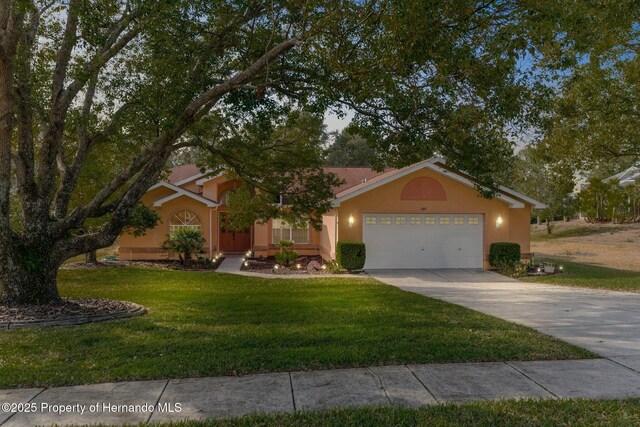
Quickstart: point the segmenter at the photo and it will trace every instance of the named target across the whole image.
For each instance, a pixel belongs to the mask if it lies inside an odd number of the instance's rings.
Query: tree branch
[[[299,44],[300,39],[294,38],[278,44],[258,59],[251,65],[224,82],[206,91],[187,106],[177,119],[173,129],[158,136],[154,142],[134,159],[125,170],[115,177],[95,195],[93,199],[85,205],[76,209],[67,217],[57,222],[56,227],[56,234],[61,235],[69,228],[77,228],[90,216],[96,211],[117,191],[144,168],[153,168],[159,161],[163,162],[159,167],[161,171],[174,143],[198,117],[207,112],[221,97],[245,83],[257,74],[266,64]],[[129,189],[116,203],[122,203],[129,193]],[[141,195],[149,188],[147,186]],[[154,181],[148,185],[153,185]]]
[[[79,92],[87,82],[96,77],[102,68],[118,53],[123,49],[141,32],[143,24],[138,23],[132,27],[130,31],[118,38],[136,16],[141,15],[143,11],[139,10],[118,21],[108,33],[112,34],[107,38],[114,44],[105,44],[102,50],[94,56],[85,68],[66,89],[62,90],[52,106],[49,123],[49,128],[45,137],[40,157],[41,159],[38,170],[39,193],[41,202],[40,215],[48,214],[50,208],[55,195],[54,163],[60,146],[64,127],[64,120],[69,107]]]
[[[16,107],[18,132],[17,137],[18,147],[14,162],[16,168],[17,186],[20,192],[23,211],[26,217],[31,217],[33,208],[32,201],[37,199],[37,187],[35,182],[34,171],[33,119],[32,80],[31,59],[34,45],[42,14],[47,8],[38,10],[34,8],[29,17],[29,26],[22,40],[21,56],[22,60],[17,63],[20,68],[17,76],[15,93],[17,102]],[[28,229],[35,224],[24,224]]]

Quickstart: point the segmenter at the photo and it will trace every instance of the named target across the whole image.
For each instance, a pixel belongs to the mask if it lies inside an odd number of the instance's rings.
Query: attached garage
[[[366,246],[367,253],[365,269],[394,268],[483,268],[483,230],[484,216],[480,214],[397,214],[372,213],[363,215],[363,240]]]
[[[447,168],[443,159],[433,158],[404,168],[386,171],[374,177],[368,178],[337,193],[333,202],[335,223],[334,236],[335,241],[364,241],[366,249],[365,269],[481,268],[489,268],[488,255],[492,242],[515,242],[519,244],[523,258],[530,257],[529,226],[531,209],[541,209],[546,205],[505,187],[494,188],[494,198],[483,198],[478,191],[478,184],[468,176]]]

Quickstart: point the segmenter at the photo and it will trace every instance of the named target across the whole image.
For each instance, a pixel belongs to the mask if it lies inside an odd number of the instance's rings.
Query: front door
[[[244,253],[251,249],[251,228],[247,228],[239,231],[230,230],[225,227],[226,221],[226,214],[221,211],[219,218],[219,225],[220,251],[224,253]]]

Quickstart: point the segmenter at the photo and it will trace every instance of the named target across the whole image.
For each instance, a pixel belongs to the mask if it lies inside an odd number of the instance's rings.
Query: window
[[[272,222],[272,244],[278,244],[282,240],[288,240],[292,241],[296,244],[307,244],[310,240],[308,223],[302,228],[297,228],[293,227],[285,221],[281,219],[274,219]]]
[[[376,217],[371,216],[367,216],[365,219],[365,224],[376,224]]]
[[[193,212],[188,210],[181,210],[175,214],[172,218],[170,222],[170,232],[172,233],[180,229],[190,229],[201,230],[201,224],[200,220],[197,215]]]
[[[396,217],[395,219],[395,223],[398,224],[406,224],[406,217]]]
[[[436,222],[436,218],[432,216],[429,216],[425,218],[425,224],[430,225],[434,225]]]
[[[479,218],[477,217],[469,217],[468,220],[468,224],[473,225],[478,225],[479,223]]]
[[[384,217],[384,216],[380,218],[380,223],[386,225],[392,224],[391,223],[391,217]]]
[[[455,217],[454,220],[454,224],[459,225],[465,224],[464,223],[464,218],[462,217]]]
[[[442,225],[448,225],[450,222],[450,218],[448,217],[440,217],[439,219],[439,223]]]
[[[421,224],[421,218],[419,217],[411,217],[410,219],[410,223],[413,224]]]

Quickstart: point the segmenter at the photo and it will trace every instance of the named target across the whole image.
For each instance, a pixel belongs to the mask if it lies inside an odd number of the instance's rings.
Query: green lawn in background
[[[546,260],[552,261],[563,268],[564,273],[555,275],[543,276],[529,276],[520,280],[531,282],[593,288],[636,292],[640,292],[640,272],[614,269],[580,263],[567,262],[555,260]]]

